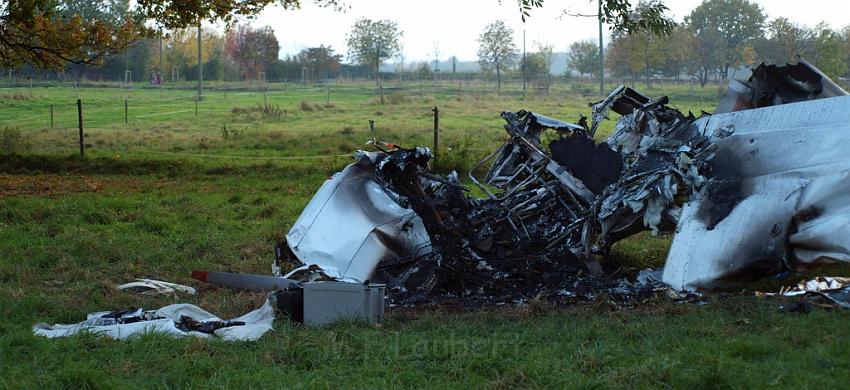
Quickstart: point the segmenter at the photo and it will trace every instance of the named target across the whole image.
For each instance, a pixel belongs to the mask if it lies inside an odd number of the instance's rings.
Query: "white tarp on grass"
[[[60,324],[50,325],[42,323],[33,326],[34,334],[50,338],[71,336],[83,332],[87,332],[121,340],[148,333],[157,333],[173,335],[178,337],[187,336],[206,338],[217,338],[230,341],[246,341],[259,339],[263,334],[272,329],[275,313],[272,303],[268,299],[261,307],[242,316],[229,320],[230,323],[243,321],[244,325],[236,325],[219,328],[210,333],[194,331],[186,331],[178,327],[182,317],[187,316],[197,322],[225,321],[193,304],[174,304],[163,307],[157,310],[145,311],[140,310],[128,314],[137,317],[151,318],[149,320],[127,323],[119,323],[113,319],[103,317],[111,312],[98,312],[89,314],[86,320],[75,324]]]

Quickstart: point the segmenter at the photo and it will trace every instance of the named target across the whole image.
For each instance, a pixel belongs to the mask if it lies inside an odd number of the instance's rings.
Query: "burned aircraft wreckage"
[[[372,141],[377,151],[357,151],[354,162],[324,183],[278,247],[272,276],[202,272],[198,278],[221,285],[259,290],[285,289],[307,281],[328,280],[357,283],[383,282],[392,301],[404,304],[434,301],[442,298],[506,302],[537,297],[588,299],[599,293],[637,295],[666,285],[675,291],[719,288],[825,262],[850,260],[850,156],[843,142],[850,136],[850,96],[807,62],[784,66],[762,65],[734,81],[714,114],[685,114],[669,106],[668,97],[654,99],[622,85],[604,99],[591,104],[590,120],[582,116],[575,124],[527,111],[501,113],[509,140],[471,169],[468,180],[484,196],[475,198],[454,171],[443,178],[428,171],[431,152],[426,147],[404,148]],[[636,282],[606,277],[602,264],[616,242],[644,230],[673,233],[673,242],[663,273],[641,275]],[[620,116],[608,141],[596,143],[593,136],[612,110]],[[286,262],[294,264],[294,270],[283,274]]]

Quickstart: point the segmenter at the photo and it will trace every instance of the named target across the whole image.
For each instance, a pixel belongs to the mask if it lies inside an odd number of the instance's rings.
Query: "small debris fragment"
[[[788,303],[780,306],[780,312],[785,313],[795,313],[806,314],[810,313],[812,309],[812,305],[806,301],[796,301],[794,302]]]
[[[120,290],[127,290],[136,292],[143,295],[171,294],[175,294],[179,292],[186,293],[192,295],[196,295],[196,290],[191,287],[174,283],[150,279],[136,279],[136,281],[116,286],[116,288]]]

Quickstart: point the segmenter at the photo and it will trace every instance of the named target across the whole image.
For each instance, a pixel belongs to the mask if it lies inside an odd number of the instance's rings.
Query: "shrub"
[[[230,110],[234,116],[243,116],[245,120],[253,120],[257,119],[264,120],[279,120],[286,113],[278,105],[264,104],[260,104],[252,107],[235,107]]]
[[[388,103],[392,105],[402,104],[407,102],[410,100],[404,95],[396,93],[389,95],[388,102]]]
[[[4,126],[0,128],[0,151],[7,153],[19,153],[27,151],[31,148],[30,138],[23,134],[19,128],[10,126]]]
[[[282,111],[279,106],[266,104],[267,105],[259,105],[256,109],[260,114],[263,119],[280,119],[282,115]]]
[[[12,93],[8,93],[0,94],[0,100],[30,100],[29,96],[23,94],[23,93],[18,92],[14,92]]]
[[[301,101],[299,106],[301,111],[310,112],[314,111],[315,109],[315,107],[309,103],[305,101]]]

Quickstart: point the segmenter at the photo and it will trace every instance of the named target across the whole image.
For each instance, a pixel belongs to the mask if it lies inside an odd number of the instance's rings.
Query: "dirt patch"
[[[77,175],[39,175],[35,176],[25,175],[0,175],[0,198],[19,196],[39,196],[54,197],[72,193],[89,192],[97,192],[103,188],[103,182],[90,177]]]
[[[95,192],[106,191],[110,193],[131,193],[168,188],[173,188],[177,182],[173,180],[151,179],[124,176],[104,175],[64,175],[50,174],[28,175],[24,174],[18,175],[0,174],[0,198],[20,196],[42,196],[51,198],[74,193]]]

